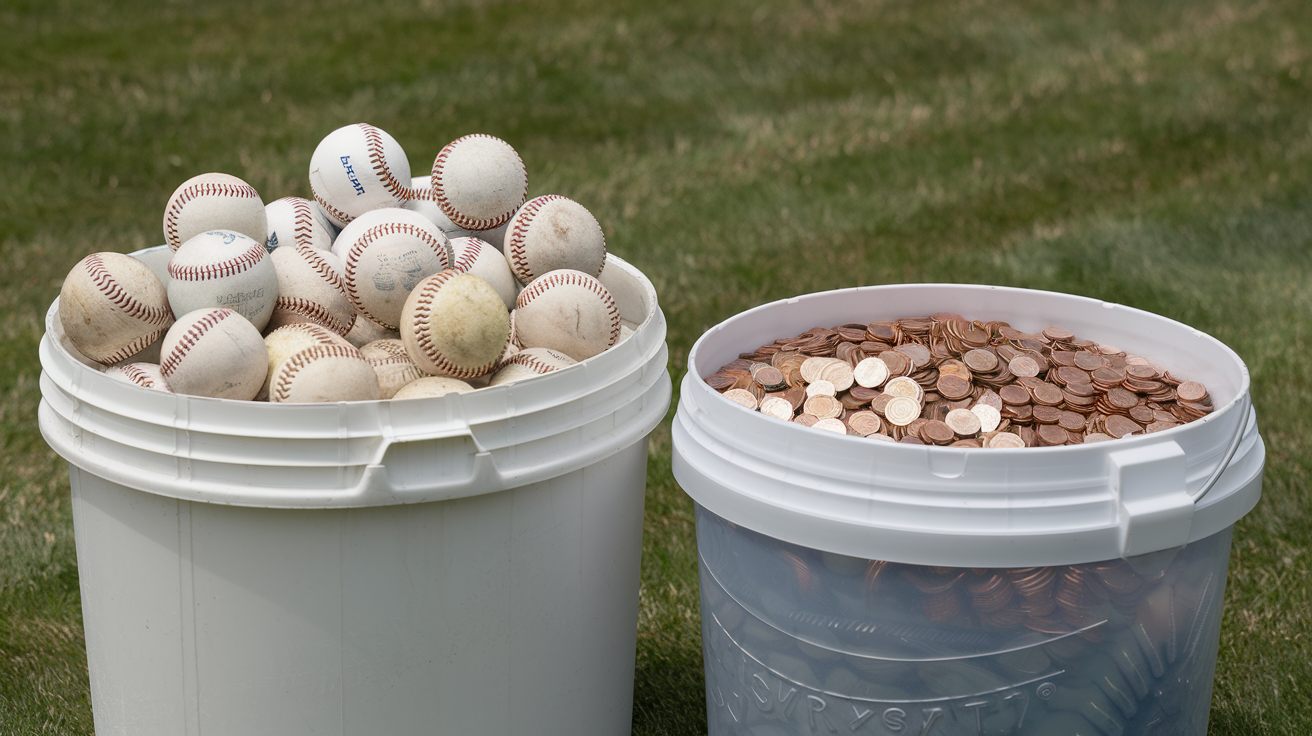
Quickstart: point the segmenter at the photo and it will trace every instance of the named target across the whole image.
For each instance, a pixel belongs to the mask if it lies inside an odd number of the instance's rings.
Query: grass
[[[0,7],[7,48],[0,63],[0,385],[0,734],[89,734],[91,723],[66,472],[36,429],[41,319],[68,268],[87,252],[156,246],[164,202],[178,183],[199,172],[223,171],[245,178],[265,196],[308,195],[307,160],[320,137],[346,123],[369,121],[398,137],[418,174],[446,142],[473,131],[511,140],[529,166],[531,195],[558,191],[588,205],[604,225],[609,247],[653,278],[669,321],[670,370],[678,382],[691,343],[709,326],[763,301],[822,289],[904,281],[986,282],[1058,290],[1127,303],[1184,321],[1224,340],[1246,358],[1269,455],[1263,501],[1236,529],[1210,731],[1221,736],[1312,733],[1312,533],[1305,496],[1312,463],[1312,201],[1312,6],[1302,2],[943,0],[576,2],[227,2],[107,3],[11,0]],[[638,735],[705,732],[691,506],[671,477],[668,421],[651,438],[634,729]]]

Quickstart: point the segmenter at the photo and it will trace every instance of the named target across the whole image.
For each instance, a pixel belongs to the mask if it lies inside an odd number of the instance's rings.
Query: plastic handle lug
[[[1186,487],[1186,453],[1174,440],[1110,453],[1108,459],[1112,489],[1119,504],[1120,549],[1123,557],[1185,545],[1189,540],[1195,507],[1194,499]]]

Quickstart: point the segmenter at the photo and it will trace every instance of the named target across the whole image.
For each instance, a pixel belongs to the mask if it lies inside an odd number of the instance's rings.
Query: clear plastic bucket
[[[51,308],[42,345],[40,428],[51,446],[69,461],[92,704],[97,734],[314,734],[629,733],[631,722],[647,436],[666,413],[670,399],[664,320],[652,285],[640,272],[612,255],[601,277],[635,334],[613,348],[572,368],[524,382],[431,399],[310,405],[272,405],[155,393],[112,380],[84,364],[61,343],[56,304]]]
[[[943,735],[1198,734],[1206,733],[1231,530],[1259,498],[1264,452],[1248,397],[1248,373],[1240,358],[1215,339],[1172,320],[1117,305],[1062,294],[966,285],[905,285],[828,292],[766,305],[715,326],[694,345],[673,430],[674,474],[696,503],[708,710],[712,736],[846,733]],[[1199,421],[1160,433],[1089,445],[999,450],[899,445],[819,432],[748,411],[719,395],[700,380],[745,350],[815,327],[941,312],[1004,320],[1026,332],[1057,324],[1091,339],[1148,356],[1174,372],[1207,384],[1218,410]]]

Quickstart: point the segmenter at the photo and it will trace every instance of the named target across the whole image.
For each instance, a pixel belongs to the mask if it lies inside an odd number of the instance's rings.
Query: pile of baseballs
[[[73,268],[60,291],[59,314],[65,346],[115,378],[150,389],[218,398],[296,403],[443,396],[528,379],[573,365],[612,347],[629,334],[611,294],[598,279],[607,259],[604,236],[597,219],[582,205],[555,193],[528,199],[527,172],[517,152],[504,141],[486,134],[463,135],[440,150],[429,176],[412,177],[406,154],[391,135],[363,122],[333,131],[321,141],[310,160],[309,181],[313,200],[287,196],[265,205],[257,191],[239,178],[218,172],[187,179],[169,198],[162,221],[165,241],[172,253],[163,279],[141,260],[113,252],[91,253]]]

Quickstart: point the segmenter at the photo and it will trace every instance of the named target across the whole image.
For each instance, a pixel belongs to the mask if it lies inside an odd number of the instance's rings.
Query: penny
[[[1034,387],[1031,391],[1035,403],[1048,406],[1056,406],[1062,403],[1064,396],[1061,389],[1051,384],[1045,383],[1041,383]]]
[[[913,368],[918,369],[929,363],[931,356],[930,351],[922,345],[915,343],[905,343],[905,344],[893,347],[895,351],[907,356],[911,360]]]
[[[1011,360],[1008,365],[1009,370],[1015,375],[1020,376],[1034,377],[1038,375],[1040,371],[1039,363],[1032,357],[1028,355],[1019,355]]]
[[[1038,405],[1033,408],[1033,417],[1035,422],[1042,424],[1056,424],[1060,419],[1063,412],[1055,407],[1046,405]]]
[[[785,399],[778,397],[768,397],[761,402],[760,407],[761,413],[786,421],[793,419],[794,410],[790,402]]]
[[[1193,381],[1186,381],[1181,383],[1176,388],[1176,392],[1179,399],[1183,401],[1196,402],[1200,402],[1208,396],[1207,390],[1201,383]]]
[[[1068,436],[1065,430],[1056,425],[1048,424],[1044,424],[1037,427],[1037,433],[1040,443],[1049,446],[1065,445],[1068,440]]]
[[[848,419],[848,426],[855,430],[863,436],[868,436],[879,432],[882,426],[882,423],[878,415],[870,411],[861,411],[852,414]]]
[[[795,412],[801,408],[804,402],[807,397],[804,388],[800,386],[796,386],[788,389],[781,393],[781,397],[787,399]]]
[[[818,379],[820,370],[833,359],[825,357],[814,357],[806,359],[801,365],[800,368],[801,375],[804,381],[811,383]]]
[[[944,445],[948,444],[956,439],[954,430],[950,425],[942,421],[934,420],[927,422],[921,429],[919,433],[922,439],[937,445]]]
[[[847,434],[847,426],[841,421],[836,418],[822,418],[812,425],[815,428],[829,431],[841,434]]]
[[[746,390],[740,389],[731,389],[722,394],[728,399],[747,408],[754,410],[759,406],[756,398],[753,394]]]
[[[717,373],[710,376],[705,379],[706,383],[712,388],[718,391],[723,391],[732,387],[736,381],[738,377],[723,373]]]
[[[853,385],[854,380],[852,367],[849,363],[839,360],[835,360],[821,368],[817,380],[827,380],[832,383],[836,391],[845,391]]]
[[[882,393],[878,390],[873,388],[866,388],[859,385],[855,385],[847,392],[855,399],[865,403],[869,402]]]
[[[897,377],[887,381],[884,387],[884,393],[896,397],[905,397],[910,398],[918,402],[923,399],[924,391],[917,382],[908,377]]]
[[[904,396],[895,396],[889,400],[884,410],[884,414],[890,423],[899,426],[906,426],[920,416],[921,406],[914,399]]]
[[[890,350],[875,357],[885,363],[890,376],[903,376],[910,372],[912,364],[912,360],[902,353],[894,350]]]
[[[1085,351],[1080,351],[1075,354],[1073,361],[1073,366],[1086,371],[1092,371],[1105,366],[1102,356]]]
[[[886,407],[890,400],[894,397],[886,393],[881,393],[872,399],[870,403],[870,409],[878,414],[885,414]]]
[[[999,365],[998,357],[993,351],[980,348],[969,350],[962,358],[963,362],[972,370],[979,373],[990,373],[997,369]]]
[[[987,447],[993,449],[1015,449],[1027,447],[1025,443],[1021,438],[1014,434],[1003,432],[995,435],[989,441]]]
[[[887,363],[876,357],[862,359],[853,369],[854,381],[860,386],[868,389],[880,386],[889,378],[889,371]]]
[[[803,413],[796,416],[793,420],[793,422],[807,426],[814,426],[819,420],[819,418],[810,414]]]
[[[1085,424],[1085,420],[1084,416],[1078,413],[1070,411],[1063,411],[1058,420],[1058,425],[1064,429],[1070,431],[1075,431],[1082,430]]]
[[[833,383],[823,379],[818,379],[808,384],[805,389],[807,398],[819,395],[830,396],[836,396],[837,392]]]
[[[1018,385],[1013,384],[1001,387],[998,391],[999,396],[1005,404],[1016,405],[1023,405],[1031,403],[1032,397],[1026,389]]]
[[[806,400],[803,406],[805,413],[811,414],[821,419],[838,417],[843,411],[842,404],[832,396],[820,395],[810,397]]]
[[[1128,409],[1138,405],[1139,401],[1137,396],[1132,392],[1122,388],[1117,387],[1109,390],[1106,395],[1108,402],[1113,406],[1119,409]]]
[[[1067,329],[1053,326],[1043,328],[1042,334],[1052,340],[1057,341],[1068,341],[1075,337],[1074,333]]]
[[[985,404],[981,402],[972,407],[970,411],[975,414],[979,421],[980,425],[980,431],[985,432],[991,432],[997,429],[1001,421],[1001,414],[999,409],[989,404]]]
[[[956,434],[966,438],[981,432],[983,425],[980,416],[971,410],[963,409],[954,409],[948,413],[944,421]],[[990,410],[991,407],[984,407]]]
[[[1101,433],[1089,433],[1084,436],[1084,444],[1107,441],[1115,439],[1109,435]]]
[[[867,325],[866,330],[867,337],[871,340],[889,343],[896,341],[899,336],[899,333],[892,323],[877,322],[873,322]]]
[[[1127,435],[1142,432],[1144,428],[1140,425],[1127,417],[1120,415],[1112,415],[1107,418],[1106,423],[1107,434],[1118,439]]]
[[[940,375],[936,385],[938,391],[942,396],[951,400],[961,399],[970,396],[972,391],[972,385],[970,381],[965,379],[950,375]]]
[[[990,406],[1000,411],[1003,407],[1004,403],[998,393],[990,389],[987,389],[978,395],[977,403]]]
[[[787,386],[783,374],[779,369],[772,366],[765,366],[760,369],[753,372],[753,378],[761,387],[767,391],[772,391],[779,390]]]

